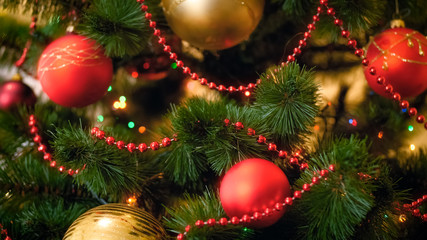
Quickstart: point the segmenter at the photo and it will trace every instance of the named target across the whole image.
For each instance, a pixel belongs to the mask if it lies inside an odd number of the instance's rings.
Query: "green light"
[[[249,228],[245,227],[243,229],[244,232],[248,232],[249,230]]]
[[[108,91],[108,92],[112,91],[112,86],[109,86]]]
[[[120,102],[126,102],[126,97],[125,96],[121,96],[119,99]]]
[[[384,214],[384,218],[388,218],[388,215],[386,214]]]
[[[135,123],[131,121],[131,122],[128,123],[128,127],[132,129],[133,128],[135,127]]]
[[[414,129],[415,128],[411,125],[410,126],[409,124],[408,129],[411,133]]]
[[[174,69],[178,68],[177,67],[177,64],[175,62],[171,64],[171,68]]]
[[[97,118],[98,123],[99,122],[103,122],[104,121],[104,117],[101,115],[100,114]]]

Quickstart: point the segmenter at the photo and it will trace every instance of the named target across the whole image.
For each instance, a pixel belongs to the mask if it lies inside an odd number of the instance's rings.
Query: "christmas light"
[[[131,121],[131,122],[128,123],[128,127],[132,129],[133,128],[135,127],[135,123]]]
[[[109,86],[108,91],[108,92],[112,91],[112,86]]]
[[[150,68],[150,64],[147,62],[146,61],[143,65],[144,70],[145,69],[149,69]]]
[[[140,131],[138,132],[142,134],[146,131],[146,127],[142,126],[140,127],[139,127],[138,131]]]
[[[245,91],[245,96],[248,97],[252,94],[251,93],[250,91]]]
[[[137,198],[134,196],[136,195],[133,196],[128,198],[127,201],[128,205],[131,206],[135,206],[137,201]]]
[[[171,64],[171,68],[174,69],[178,68],[177,67],[177,64],[175,62]]]
[[[413,151],[415,150],[415,145],[413,144],[410,145],[410,150]]]
[[[401,214],[399,217],[399,222],[403,223],[406,222],[407,218],[405,214]]]
[[[127,105],[126,102],[120,102],[119,105],[120,110],[121,109],[125,109]]]
[[[319,131],[320,129],[319,125],[315,125],[314,128],[315,131]]]
[[[378,134],[378,138],[381,139],[383,138],[383,131],[380,131]]]
[[[99,122],[103,122],[104,121],[104,117],[101,115],[100,114],[97,118],[98,123]]]
[[[113,106],[115,109],[119,109],[120,107],[120,102],[119,101],[115,101],[113,105]]]
[[[121,96],[119,99],[120,102],[126,102],[126,97],[125,96]]]
[[[138,72],[134,71],[134,73],[133,71],[131,75],[133,78],[137,78],[139,76]]]
[[[411,125],[410,126],[409,124],[408,129],[411,133],[414,129],[415,128]]]

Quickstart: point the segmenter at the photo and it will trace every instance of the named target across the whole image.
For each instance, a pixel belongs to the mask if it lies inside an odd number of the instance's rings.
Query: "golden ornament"
[[[118,204],[114,203],[99,206],[91,209],[86,212],[79,217],[74,222],[69,228],[64,236],[63,240],[144,240],[157,240],[166,239],[166,233],[161,224],[149,213],[141,209],[129,206],[125,204]]]
[[[247,39],[257,26],[262,16],[265,0],[162,0],[162,4],[165,15],[169,25],[175,33],[182,39],[197,47],[204,49],[215,50],[225,49],[234,46]]]

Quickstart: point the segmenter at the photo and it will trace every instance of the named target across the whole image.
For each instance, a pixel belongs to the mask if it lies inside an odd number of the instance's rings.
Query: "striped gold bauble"
[[[164,229],[157,219],[156,219],[149,213],[141,209],[135,207],[131,207],[125,204],[120,204],[115,203],[98,206],[89,210],[76,219],[67,231],[63,239],[64,240],[157,240],[166,239],[166,233]]]

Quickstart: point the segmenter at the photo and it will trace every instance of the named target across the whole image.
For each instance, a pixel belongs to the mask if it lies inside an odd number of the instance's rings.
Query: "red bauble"
[[[401,97],[412,97],[418,95],[427,89],[427,51],[427,40],[423,35],[416,31],[406,28],[391,28],[377,35],[370,44],[368,48],[366,58],[370,61],[364,72],[369,85],[376,93],[385,97],[392,98],[393,94],[387,94],[383,86],[377,83],[377,76],[383,76],[386,80],[386,84],[391,84],[395,92],[400,93]],[[372,75],[370,72],[372,68],[375,68],[376,75]]]
[[[225,175],[221,183],[220,190],[220,197],[222,205],[227,215],[231,218],[235,216],[240,218],[246,214],[251,216],[256,212],[264,212],[266,208],[273,209],[276,203],[283,203],[286,197],[291,195],[289,182],[281,169],[271,162],[266,160],[255,158],[251,158],[243,161],[233,166]],[[284,214],[284,210],[274,212],[268,216],[263,217],[259,220],[255,220],[246,225],[250,227],[261,228],[269,226],[275,223]]]
[[[20,81],[8,81],[0,84],[0,109],[6,111],[11,109],[18,104],[24,104],[28,106],[33,106],[36,101],[36,97],[33,92],[32,89]]]
[[[79,35],[67,35],[56,40],[49,45],[44,51],[39,59],[38,74],[43,90],[53,102],[66,107],[84,107],[97,101],[105,95],[112,79],[113,69],[111,59],[105,56],[102,47],[98,45],[95,41]]]

